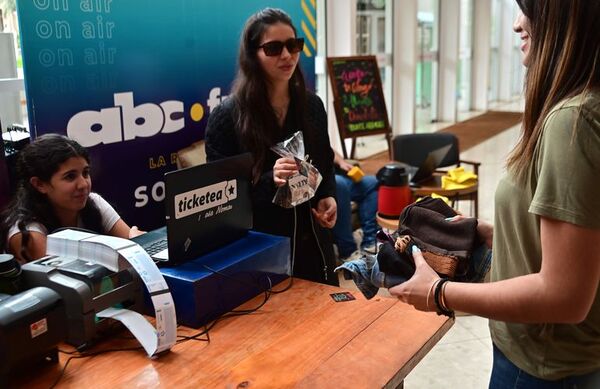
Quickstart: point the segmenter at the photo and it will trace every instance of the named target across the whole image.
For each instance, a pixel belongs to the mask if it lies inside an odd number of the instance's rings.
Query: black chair
[[[451,147],[446,156],[441,162],[439,167],[460,166],[463,164],[471,165],[474,173],[478,175],[480,163],[471,161],[461,160],[459,154],[458,138],[453,134],[449,133],[427,133],[425,134],[417,134],[397,135],[392,140],[392,158],[396,161],[402,162],[416,167],[421,166],[430,152],[450,144]],[[478,217],[478,195],[477,186],[470,190],[448,191],[442,191],[441,188],[423,187],[413,191],[417,195],[426,195],[434,192],[449,197],[452,202],[453,207],[458,200],[470,200],[474,206],[473,216]]]

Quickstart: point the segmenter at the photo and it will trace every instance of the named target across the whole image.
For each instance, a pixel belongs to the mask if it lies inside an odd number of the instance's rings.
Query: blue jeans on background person
[[[357,247],[352,234],[352,228],[351,201],[358,203],[358,212],[363,234],[361,248],[376,245],[376,233],[378,228],[376,222],[376,217],[378,197],[378,180],[373,176],[364,176],[361,181],[355,183],[348,177],[336,174],[335,176],[336,180],[337,221],[333,229],[334,236],[339,252],[340,258],[347,258],[355,251]]]
[[[548,381],[533,376],[520,369],[515,365],[493,344],[493,364],[490,382],[489,389],[577,389],[587,389],[600,388],[600,370],[587,374],[579,376],[571,376],[555,381]]]

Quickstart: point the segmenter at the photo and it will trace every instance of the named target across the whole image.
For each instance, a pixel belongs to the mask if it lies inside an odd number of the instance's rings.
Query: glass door
[[[492,0],[491,22],[490,35],[491,42],[490,49],[490,66],[488,88],[488,102],[495,102],[499,100],[499,83],[500,79],[499,74],[500,70],[500,45],[502,26],[502,7],[501,0]]]
[[[457,73],[457,112],[468,112],[471,107],[471,79],[472,57],[473,17],[473,0],[461,0],[460,5],[459,45],[459,59]]]
[[[423,128],[429,128],[425,124],[433,123],[437,121],[438,76],[439,52],[439,0],[420,0],[418,3],[418,12],[417,17],[418,23],[417,42],[418,58],[416,76],[416,127],[418,132]]]
[[[522,62],[522,55],[520,47],[522,43],[519,34],[514,33],[513,37],[511,53],[511,96],[521,96],[523,93],[525,68]],[[516,2],[513,6],[513,20],[517,19],[520,10]]]
[[[392,1],[380,0],[357,0],[356,48],[358,55],[374,55],[377,57],[385,100],[389,115],[392,104],[391,82],[392,68],[391,54],[392,48],[392,28],[391,24],[392,18]]]
[[[376,55],[388,115],[388,119],[391,124],[392,90],[392,30],[392,14],[393,0],[357,0],[356,18],[356,47],[357,55]],[[372,136],[357,138],[357,154],[362,158],[387,150],[388,144],[385,135],[380,134]]]

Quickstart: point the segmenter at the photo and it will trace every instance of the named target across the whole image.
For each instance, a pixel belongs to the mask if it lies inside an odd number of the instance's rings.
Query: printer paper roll
[[[101,317],[108,317],[120,321],[127,327],[143,346],[149,356],[171,348],[176,342],[176,334],[177,326],[175,305],[167,284],[156,265],[147,253],[137,244],[129,240],[110,236],[89,234],[67,229],[54,234],[48,235],[48,254],[59,255],[83,259],[103,266],[115,272],[120,269],[119,263],[121,258],[125,259],[136,271],[147,288],[154,306],[156,321],[156,329],[139,313],[124,309],[108,308],[96,314]]]
[[[167,284],[156,265],[148,254],[137,244],[132,242],[132,246],[127,247],[119,250],[119,254],[127,260],[134,268],[138,273],[146,286],[151,297],[155,311],[157,338],[158,336],[158,346],[154,353],[150,354],[158,353],[171,348],[176,342],[176,331],[177,327],[175,305]]]
[[[154,328],[140,313],[126,309],[114,308],[110,307],[96,314],[98,317],[109,318],[119,321],[124,324],[140,343],[144,348],[148,355],[151,356],[157,351],[158,345],[158,339]]]

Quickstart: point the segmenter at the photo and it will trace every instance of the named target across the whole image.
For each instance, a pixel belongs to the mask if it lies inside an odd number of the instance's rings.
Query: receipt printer
[[[66,319],[63,302],[58,293],[48,288],[42,287],[36,287],[12,296],[8,295],[0,295],[0,387],[8,380],[13,371],[31,367],[33,363],[48,360],[58,362],[57,345],[65,339]]]
[[[95,314],[109,307],[125,308],[139,312],[143,311],[143,285],[137,273],[132,267],[118,272],[113,272],[102,266],[85,260],[55,256],[47,256],[40,259],[26,264],[22,267],[24,282],[27,287],[44,286],[56,291],[62,298],[65,305],[67,320],[67,334],[66,341],[81,350],[91,345],[102,333],[107,331],[113,322],[111,320],[98,318]]]

